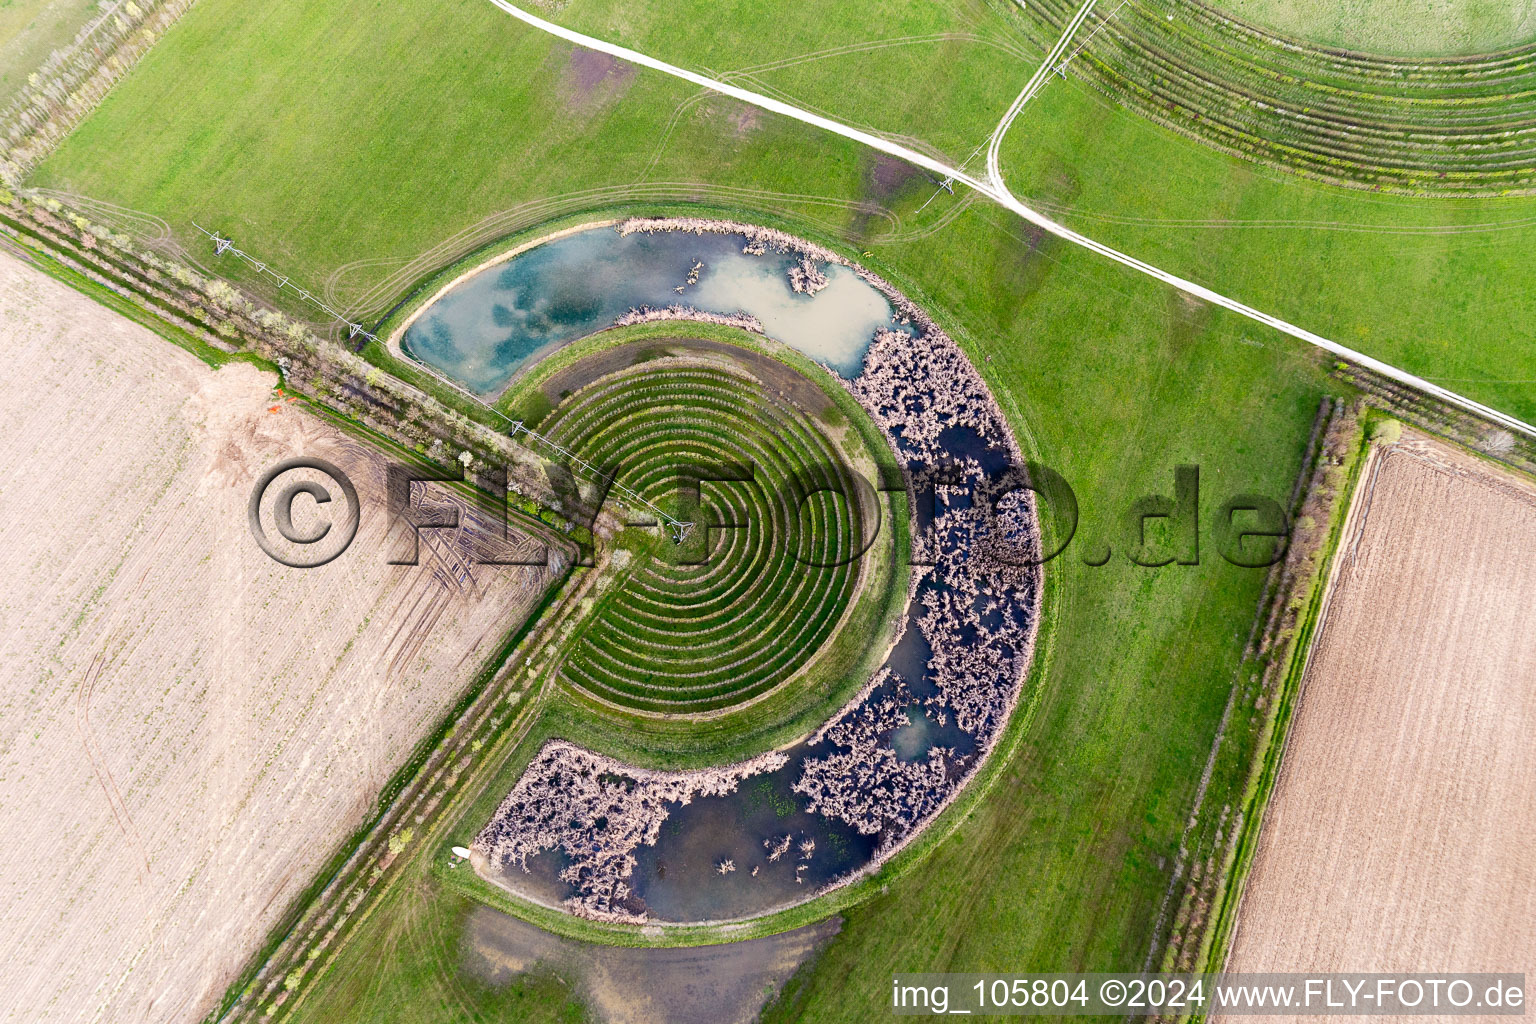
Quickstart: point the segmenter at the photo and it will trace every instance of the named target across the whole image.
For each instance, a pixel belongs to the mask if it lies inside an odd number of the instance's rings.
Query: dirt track
[[[1373,455],[1350,514],[1327,607],[1241,909],[1229,971],[1536,971],[1536,845],[1530,834],[1536,815],[1536,485],[1446,447],[1413,438]]]
[[[467,566],[465,532],[428,531],[419,567],[385,565],[382,459],[293,405],[272,413],[271,375],[242,363],[215,372],[184,352],[7,256],[0,255],[0,323],[6,399],[0,406],[0,544],[8,564],[0,597],[0,964],[0,1021],[195,1021],[209,1010],[275,920],[344,836],[364,820],[381,785],[527,611],[546,581],[542,568]],[[322,569],[290,570],[268,559],[250,538],[244,509],[255,479],[273,463],[296,454],[318,455],[347,471],[362,498],[361,528],[350,550]]]

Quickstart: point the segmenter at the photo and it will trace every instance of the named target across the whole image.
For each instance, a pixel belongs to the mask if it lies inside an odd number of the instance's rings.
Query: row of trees
[[[518,504],[561,530],[571,528],[564,497],[554,490],[541,455],[370,363],[344,345],[315,333],[312,325],[254,301],[226,281],[204,275],[80,214],[53,196],[0,190],[0,230],[28,244],[42,244],[61,262],[140,307],[226,352],[249,351],[280,367],[287,389],[307,396],[450,467],[455,463],[468,470],[467,476],[486,490],[504,485],[498,474],[506,471],[505,487]]]
[[[30,73],[25,84],[0,117],[0,181],[14,187],[87,115],[163,34],[191,6],[192,0],[119,0],[78,33],[69,45],[53,52],[39,69]]]

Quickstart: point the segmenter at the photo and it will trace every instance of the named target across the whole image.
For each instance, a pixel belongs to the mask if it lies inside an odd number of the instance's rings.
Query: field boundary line
[[[1265,325],[1388,378],[1527,435],[1536,438],[1536,426],[1398,368],[1122,252],[1055,221],[1019,200],[1001,182],[978,179],[955,167],[900,144],[777,99],[684,69],[627,47],[602,40],[537,17],[506,0],[488,0],[492,4],[526,24],[574,44],[676,77],[713,91],[808,124],[855,141],[962,184],[990,198],[1004,208],[1049,233],[1208,302]]]

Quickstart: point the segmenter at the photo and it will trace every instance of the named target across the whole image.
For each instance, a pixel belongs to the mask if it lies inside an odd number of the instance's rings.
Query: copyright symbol
[[[359,525],[360,505],[357,493],[349,478],[336,466],[319,458],[298,457],[283,461],[269,469],[254,486],[248,505],[248,521],[253,538],[267,555],[282,564],[294,568],[309,568],[324,565],[345,551],[355,536]],[[332,489],[316,477],[323,477],[341,493],[346,507],[343,514],[332,518],[325,515],[324,507],[333,502]],[[263,523],[264,511],[276,527],[277,538],[270,537]],[[312,501],[295,506],[299,495],[305,495]]]
[[[1118,1006],[1126,999],[1127,991],[1125,983],[1119,980],[1111,979],[1106,981],[1101,985],[1100,994],[1101,1002],[1107,1006]]]

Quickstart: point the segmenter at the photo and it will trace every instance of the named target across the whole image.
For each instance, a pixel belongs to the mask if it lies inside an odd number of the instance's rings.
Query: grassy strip
[[[1368,461],[1369,446],[1366,439],[1372,419],[1368,417],[1357,431],[1344,467],[1346,479],[1331,510],[1325,542],[1321,545],[1319,559],[1305,591],[1304,609],[1295,631],[1280,656],[1286,666],[1276,697],[1271,703],[1259,734],[1247,784],[1241,799],[1242,827],[1223,864],[1215,910],[1203,935],[1193,971],[1219,971],[1226,957],[1246,881],[1256,851],[1266,811],[1283,759],[1289,727],[1300,693],[1321,611],[1324,607],[1343,530],[1356,495],[1361,471]]]
[[[576,528],[568,535],[557,530],[533,512],[509,500],[502,499],[464,480],[433,481],[433,486],[451,490],[487,514],[494,516],[505,515],[508,529],[517,529],[540,538],[547,544],[564,549],[568,564],[572,563],[590,541],[585,528]],[[399,461],[415,468],[440,473],[445,467],[422,453],[310,397],[301,394],[297,395],[310,413],[363,440],[372,446],[394,456]]]

